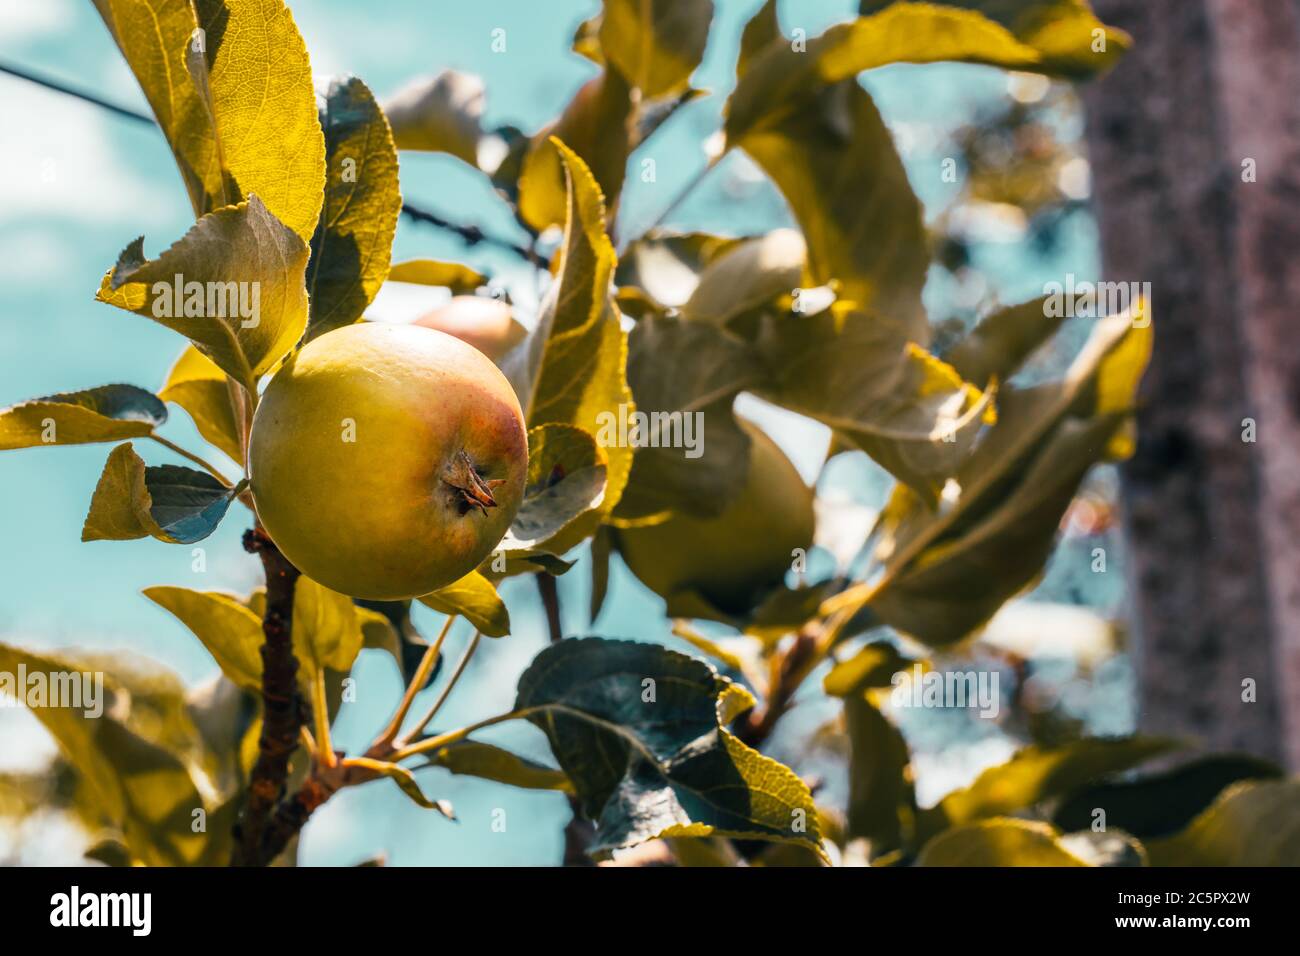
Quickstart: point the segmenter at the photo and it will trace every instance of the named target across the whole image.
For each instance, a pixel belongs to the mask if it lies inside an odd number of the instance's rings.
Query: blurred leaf
[[[590,558],[592,566],[591,579],[591,595],[589,605],[590,621],[593,627],[603,607],[607,595],[610,557],[612,549],[612,533],[607,527],[601,527],[593,536],[590,549]]]
[[[606,232],[601,191],[581,159],[562,143],[556,143],[566,165],[569,183],[569,211],[556,281],[544,302],[537,323],[528,340],[503,360],[503,369],[517,391],[530,428],[549,423],[571,424],[598,435],[603,421],[633,412],[632,396],[626,380],[627,341],[609,292],[616,259]],[[612,446],[604,449],[607,459],[607,482],[600,514],[607,515],[620,500],[632,463],[633,448]]]
[[[325,133],[327,170],[324,202],[320,222],[311,241],[311,254],[306,277],[310,306],[308,337],[314,337],[358,320],[388,276],[392,244],[401,207],[396,150],[386,121],[370,90],[356,77],[330,81],[320,120]]]
[[[1113,830],[1106,832],[1085,831],[1065,834],[1059,838],[1062,846],[1069,852],[1083,860],[1088,865],[1098,867],[1142,867],[1148,865],[1148,857],[1145,848],[1137,839],[1121,830]]]
[[[906,337],[924,346],[928,340],[928,329],[920,296],[931,257],[920,204],[913,193],[890,134],[868,93],[852,79],[803,94],[796,108],[735,140],[772,178],[789,203],[807,242],[806,286],[815,287],[838,281],[840,295],[870,312],[886,316],[905,330]],[[791,54],[798,62],[808,60],[810,54]]]
[[[116,384],[34,399],[0,410],[0,451],[46,445],[64,445],[113,441],[125,438],[148,436],[167,419],[166,406],[154,394],[131,385]]]
[[[1094,825],[1096,809],[1104,811],[1105,828],[1123,830],[1143,839],[1166,837],[1186,828],[1226,787],[1244,780],[1276,779],[1282,776],[1282,770],[1271,762],[1245,754],[1215,754],[1196,759],[1174,768],[1129,779],[1097,782],[1071,792],[1053,814],[1053,823],[1063,830],[1083,830]]]
[[[110,454],[95,490],[82,532],[82,540],[131,540],[149,535],[168,543],[191,544],[208,537],[217,527],[237,493],[206,473],[185,467],[169,465],[146,467],[129,442],[115,448]]]
[[[307,50],[283,0],[196,0],[191,4],[157,0],[95,0],[96,5],[136,76],[172,148],[198,217],[257,194],[273,216],[307,242],[315,228],[321,208],[325,153]],[[197,40],[192,35],[197,26],[205,30]]]
[[[919,866],[963,867],[1075,867],[1088,865],[1084,860],[1069,851],[1062,843],[1056,831],[1050,825],[1020,820],[998,818],[945,831],[926,844],[915,863]]]
[[[400,149],[441,152],[450,154],[477,168],[477,148],[482,135],[481,120],[485,104],[485,86],[478,77],[452,70],[445,70],[435,76],[415,80],[397,93],[384,107],[396,146]]]
[[[935,501],[944,482],[967,456],[980,428],[991,416],[992,395],[962,381],[952,368],[906,340],[899,326],[838,302],[829,309],[812,315],[765,312],[760,316],[755,343],[771,371],[770,380],[754,390],[760,397],[823,422],[859,447],[928,502]]]
[[[773,300],[779,296],[791,294],[801,285],[807,250],[802,235],[792,229],[776,229],[762,236],[740,240],[710,260],[700,273],[698,283],[690,298],[682,307],[682,315],[689,320],[723,326],[732,317]]]
[[[1123,426],[1133,410],[1137,385],[1151,352],[1151,322],[1135,324],[1130,313],[1099,320],[1090,339],[1061,380],[1022,390],[1004,388],[999,397],[999,418],[952,480],[956,498],[934,512],[906,488],[897,488],[874,530],[874,566],[866,571],[871,584],[856,585],[827,601],[822,611],[869,606],[883,621],[932,646],[950,645],[978,628],[1040,572],[1055,540],[1061,517],[1090,466],[1128,451]]]
[[[737,67],[737,77],[742,76],[762,52],[775,41],[782,38],[777,12],[777,0],[765,0],[763,5],[746,24],[742,32]]]
[[[103,712],[94,716],[90,700],[70,701],[83,706],[32,706],[31,713],[45,726],[91,789],[99,817],[120,832],[133,857],[151,865],[182,865],[198,861],[208,837],[191,829],[192,814],[205,806],[188,769],[180,758],[134,732],[123,723],[123,716],[133,708],[130,693],[110,675],[103,674],[99,688],[107,691],[115,700],[97,700]],[[75,662],[53,655],[38,655],[0,643],[0,673],[10,676],[4,691],[17,691],[12,675],[24,670],[29,685],[21,689],[24,701],[38,674],[43,687],[71,692],[81,689],[91,675]],[[177,713],[184,713],[179,681],[172,686]],[[123,706],[109,706],[120,700]]]
[[[944,357],[965,380],[984,383],[994,378],[1004,381],[1013,375],[1030,355],[1056,333],[1064,319],[1057,317],[1048,317],[1045,296],[1031,301],[999,310],[983,318],[973,330],[956,344]]]
[[[1053,30],[1025,31],[1023,42],[1004,27],[974,11],[934,5],[899,3],[871,16],[836,25],[806,43],[806,49],[797,49],[783,40],[769,42],[761,52],[753,51],[728,105],[726,128],[728,141],[737,146],[754,129],[781,121],[800,108],[805,97],[819,88],[855,78],[860,72],[893,63],[968,62],[1056,75],[1079,76],[1108,68],[1126,49],[1129,40],[1117,31],[1110,32],[1105,53],[1091,53],[1091,31],[1085,38],[1076,32],[1068,37],[1069,54],[1056,46]]]
[[[683,307],[698,285],[699,273],[711,263],[746,240],[725,237],[704,233],[690,233],[680,234],[655,232],[635,240],[627,249],[617,265],[616,281],[619,286],[639,288],[654,301],[668,307]]]
[[[224,674],[235,684],[260,693],[262,668],[260,648],[264,638],[261,618],[236,596],[220,592],[205,592],[170,586],[155,586],[144,589],[144,595],[179,619],[195,635],[214,658]]]
[[[351,757],[346,759],[349,766],[361,768],[392,779],[411,800],[421,807],[438,811],[441,815],[450,820],[456,819],[450,803],[444,800],[433,801],[426,797],[416,781],[412,772],[403,766],[394,763],[363,757]]]
[[[506,606],[491,583],[477,571],[472,571],[460,579],[418,599],[423,604],[443,614],[462,616],[487,637],[502,637],[510,634],[510,619]]]
[[[894,673],[913,664],[912,660],[901,655],[891,643],[881,641],[867,644],[853,657],[835,664],[823,679],[823,688],[828,695],[845,698],[859,696],[868,689],[890,687]]]
[[[599,30],[600,47],[605,58],[614,65],[645,98],[651,99],[682,90],[703,58],[713,13],[713,0],[604,0],[604,12]]]
[[[1231,785],[1183,831],[1172,837],[1147,841],[1146,847],[1154,866],[1236,866],[1241,867],[1300,866],[1300,779],[1271,781],[1246,781]]]
[[[638,418],[645,415],[644,428],[629,418],[627,441],[637,448],[627,488],[615,514],[620,520],[639,519],[673,510],[708,517],[720,515],[744,486],[747,471],[737,464],[748,460],[750,442],[731,412],[734,395],[765,380],[765,369],[751,347],[711,326],[668,318],[645,317],[630,332],[627,371]],[[597,438],[608,448],[611,440],[598,432]]]
[[[1100,777],[1131,768],[1178,747],[1176,742],[1162,738],[1129,737],[1084,739],[1055,748],[1031,746],[1018,751],[1008,762],[985,770],[970,786],[950,793],[936,806],[922,812],[919,823],[923,836],[945,828],[1017,812],[1070,792]]]
[[[422,259],[416,259],[394,264],[388,274],[388,280],[449,288],[453,295],[472,294],[479,288],[488,284],[488,278],[470,267],[459,263]]]
[[[630,149],[634,150],[638,148],[684,106],[708,95],[707,91],[694,88],[687,88],[679,93],[641,104],[636,112],[634,129],[629,143]]]
[[[845,722],[850,743],[847,837],[869,839],[873,856],[899,848],[903,838],[903,814],[910,821],[916,810],[910,779],[910,756],[906,742],[897,728],[865,696],[848,696],[844,701]]]
[[[1091,10],[1087,0],[926,0],[926,2],[977,12],[1006,28],[1020,41],[1038,51],[1044,63],[1044,71],[1074,77],[1082,77],[1107,68],[1129,47],[1131,40],[1124,32],[1102,25]],[[865,16],[890,6],[895,0],[860,0],[860,13]],[[1099,30],[1104,37],[1105,49],[1095,49]]]
[[[553,225],[567,223],[566,212],[573,205],[582,213],[582,230],[590,231],[597,223],[603,232],[605,211],[616,208],[624,180],[631,143],[630,121],[633,114],[631,90],[619,72],[607,69],[580,87],[558,120],[533,137],[526,152],[518,183],[520,217],[534,230],[541,231]],[[557,147],[557,139],[581,160],[584,174],[573,188],[579,191],[579,196],[566,202],[566,181],[572,174],[569,162]],[[598,220],[588,193],[600,199]]]
[[[590,852],[600,854],[660,837],[729,836],[800,843],[816,850],[820,842],[816,811],[806,786],[789,769],[742,744],[719,725],[718,698],[728,687],[706,663],[653,644],[575,637],[544,649],[520,678],[516,709],[546,733],[558,762],[575,787],[585,814],[597,823],[597,839]]]
[[[472,776],[526,789],[556,790],[571,794],[574,789],[563,772],[527,759],[494,745],[470,740],[462,740],[431,753],[427,766],[443,767],[454,774]]]
[[[182,238],[153,261],[144,260],[142,237],[127,247],[102,282],[96,299],[153,319],[189,338],[206,356],[251,392],[258,376],[268,372],[295,345],[304,330],[307,316],[307,298],[304,279],[309,247],[294,232],[275,218],[257,196],[237,205],[223,208],[201,218]]]
[[[188,412],[203,438],[236,462],[242,462],[243,454],[240,446],[239,427],[233,414],[227,375],[193,345],[188,345],[170,371],[158,397],[164,401],[175,402]]]

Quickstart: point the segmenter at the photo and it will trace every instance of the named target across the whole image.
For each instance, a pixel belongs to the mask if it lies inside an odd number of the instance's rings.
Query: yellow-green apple
[[[703,518],[679,512],[659,524],[623,529],[617,532],[619,549],[631,571],[652,590],[666,598],[681,590],[693,589],[720,610],[733,614],[744,614],[770,588],[779,582],[792,565],[794,549],[810,547],[814,531],[813,494],[788,458],[770,438],[750,422],[739,421],[752,440],[746,477],[742,490],[719,516]]]
[[[427,328],[364,322],[326,333],[308,343],[276,373],[258,403],[250,436],[249,461],[251,484],[259,518],[273,541],[300,570],[326,587],[354,597],[393,600],[420,596],[454,581],[480,565],[505,534],[522,500],[527,469],[527,439],[520,405],[507,379],[482,353],[454,337]]]

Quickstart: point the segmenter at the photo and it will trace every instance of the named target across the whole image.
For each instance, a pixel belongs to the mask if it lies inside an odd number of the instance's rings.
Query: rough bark
[[[1300,14],[1295,0],[1095,0],[1099,17],[1132,33],[1136,48],[1113,73],[1086,89],[1089,146],[1107,279],[1152,283],[1156,352],[1143,388],[1138,452],[1122,469],[1127,528],[1134,571],[1141,723],[1144,729],[1192,736],[1213,747],[1246,750],[1300,766],[1300,352],[1291,311],[1300,298]],[[1258,441],[1243,441],[1244,419],[1256,422]],[[1243,680],[1257,684],[1257,701],[1243,702]],[[1255,183],[1242,180],[1246,159],[1254,159]]]

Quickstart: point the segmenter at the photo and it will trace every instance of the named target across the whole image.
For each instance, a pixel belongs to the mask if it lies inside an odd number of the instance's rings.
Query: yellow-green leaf
[[[926,844],[915,863],[919,866],[957,867],[1077,867],[1090,865],[1083,859],[1066,848],[1054,828],[1047,824],[1003,818],[960,827],[944,832]]]
[[[599,35],[600,48],[604,56],[648,100],[682,90],[703,58],[713,14],[713,0],[605,0]]]
[[[229,381],[225,373],[193,345],[188,345],[169,373],[166,381],[158,394],[160,399],[178,404],[189,413],[202,437],[238,463],[242,460],[239,431],[232,409]]]
[[[523,500],[509,531],[499,547],[509,556],[524,557],[543,553],[562,554],[593,532],[599,522],[607,486],[608,456],[588,431],[571,425],[549,423],[530,428],[528,433],[529,447],[528,475]]]
[[[322,215],[311,243],[311,256],[306,273],[310,305],[308,335],[312,337],[352,323],[360,317],[388,276],[392,244],[401,207],[396,150],[387,123],[369,88],[358,78],[332,81],[321,114],[326,146],[327,171]]]
[[[463,616],[476,628],[488,637],[502,637],[510,633],[510,620],[507,608],[494,587],[481,573],[473,571],[460,579],[420,598],[420,602],[440,613]]]
[[[0,451],[30,447],[104,442],[151,435],[155,427],[166,422],[167,411],[159,397],[143,389],[134,386],[117,384],[34,399],[0,410]]]
[[[434,801],[426,797],[409,769],[397,764],[365,757],[348,758],[348,765],[370,771],[393,780],[406,795],[421,807],[435,810],[448,819],[456,820],[450,802],[443,800]]]
[[[169,465],[147,467],[127,442],[111,451],[93,495],[89,512],[83,526],[82,540],[131,540],[149,535],[168,543],[190,544],[206,538],[217,527],[238,491],[228,488],[209,474],[185,467]]]
[[[862,694],[867,689],[889,687],[895,673],[911,664],[911,660],[902,656],[892,644],[885,642],[875,642],[865,646],[852,657],[837,663],[823,678],[823,688],[828,695],[838,697],[848,697]]]
[[[585,174],[594,177],[602,203],[600,210],[602,229],[605,210],[615,208],[623,184],[632,135],[629,124],[633,109],[630,86],[616,70],[605,70],[580,88],[557,121],[534,136],[524,157],[519,179],[519,212],[524,221],[538,231],[564,222],[572,203],[566,201],[566,181],[572,179],[555,141],[560,141],[582,160]]]
[[[454,295],[472,293],[489,282],[486,276],[464,264],[426,259],[415,259],[393,264],[388,274],[387,280],[449,288]]]
[[[481,119],[485,103],[484,85],[478,77],[452,70],[445,70],[435,76],[417,79],[397,93],[384,107],[396,146],[400,149],[445,152],[477,168],[477,147],[482,134]]]
[[[199,640],[214,658],[224,674],[237,685],[260,693],[262,669],[260,650],[263,639],[262,620],[239,597],[221,592],[205,592],[170,586],[155,586],[144,589],[144,595],[179,619]]]
[[[143,239],[137,239],[123,251],[115,267],[103,278],[97,299],[147,317],[188,337],[203,354],[252,392],[257,378],[273,368],[301,337],[307,318],[307,296],[304,281],[309,246],[271,213],[255,195],[239,205],[222,208],[203,217],[182,238],[154,260],[143,259]]]
[[[351,598],[333,591],[302,574],[295,585],[292,624],[292,637],[295,650],[306,671],[303,679],[310,680],[314,674],[326,670],[347,674],[365,641],[362,627]]]
[[[1287,780],[1242,782],[1229,787],[1184,830],[1169,838],[1146,841],[1153,866],[1230,866],[1245,867],[1300,866],[1300,780],[1293,778]]]
[[[442,767],[454,774],[473,776],[526,789],[556,790],[573,794],[573,786],[562,771],[524,758],[494,745],[474,740],[462,740],[429,754],[428,765]]]
[[[633,411],[632,396],[626,380],[627,340],[609,290],[617,258],[605,230],[604,207],[601,190],[583,160],[563,143],[554,142],[564,161],[568,182],[568,211],[557,279],[543,306],[536,326],[526,343],[508,356],[503,368],[520,398],[529,428],[549,423],[571,424],[596,436],[607,422]],[[633,448],[613,445],[604,448],[608,458],[606,491],[600,510],[607,515],[620,500],[631,466]]]
[[[807,247],[801,234],[791,229],[776,229],[764,235],[742,240],[713,258],[700,273],[698,283],[690,298],[681,309],[683,317],[689,320],[724,325],[734,316],[784,295],[791,295],[800,286],[807,256]]]

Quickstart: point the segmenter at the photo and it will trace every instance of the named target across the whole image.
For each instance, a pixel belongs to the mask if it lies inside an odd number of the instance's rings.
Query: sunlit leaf
[[[992,379],[1005,380],[1017,371],[1029,355],[1050,338],[1060,327],[1063,318],[1048,316],[1044,296],[1030,301],[996,311],[982,319],[974,329],[945,354],[944,358],[965,380],[983,383]]]
[[[422,259],[415,259],[393,264],[388,275],[388,280],[393,281],[449,288],[454,295],[469,294],[488,283],[486,276],[468,266],[459,263]]]
[[[526,789],[556,790],[572,794],[573,788],[562,771],[524,758],[497,746],[472,740],[462,740],[434,752],[426,765],[442,767],[454,774],[472,776]]]
[[[510,619],[506,606],[491,583],[480,573],[473,571],[454,582],[419,598],[420,602],[441,613],[451,615],[460,614],[487,637],[502,637],[510,633]]]
[[[214,658],[224,674],[237,685],[260,692],[262,669],[260,648],[264,638],[261,619],[239,597],[221,592],[205,592],[170,586],[155,586],[144,589],[144,595],[179,619],[199,640]]]
[[[1154,866],[1300,866],[1300,779],[1272,781],[1249,781],[1233,784],[1181,832],[1171,837],[1147,841],[1146,846]]]
[[[308,255],[307,244],[271,213],[255,195],[236,206],[225,207],[203,217],[182,238],[154,260],[143,259],[143,239],[137,239],[123,251],[116,266],[103,278],[97,299],[155,320],[189,338],[208,358],[252,392],[256,378],[270,370],[296,344],[307,323],[307,299],[304,278]]]
[[[603,423],[633,411],[632,396],[626,380],[627,341],[609,291],[615,265],[615,253],[605,231],[604,209],[601,191],[583,161],[565,145],[557,142],[568,176],[569,209],[557,278],[541,309],[538,321],[528,340],[503,361],[503,370],[514,385],[530,428],[549,423],[571,424],[597,436]],[[618,503],[630,472],[633,448],[607,445],[607,482],[601,509],[607,515]]]
[[[913,664],[911,660],[901,655],[892,643],[885,642],[873,642],[863,647],[853,656],[836,664],[823,678],[823,688],[828,695],[839,697],[859,696],[867,689],[890,687],[894,673]]]
[[[1055,829],[1046,824],[1014,819],[999,818],[948,830],[927,843],[916,861],[917,866],[962,867],[1076,867],[1090,865],[1065,847]]]
[[[690,298],[682,307],[682,315],[689,320],[724,325],[732,317],[783,295],[791,295],[801,284],[808,249],[801,234],[791,229],[776,229],[762,236],[741,240],[710,260],[700,273],[698,283]]]
[[[189,344],[171,369],[158,397],[164,401],[176,403],[189,413],[202,437],[238,463],[242,460],[238,425],[232,407],[227,375],[194,346]]]
[[[396,150],[386,121],[370,90],[356,77],[331,81],[320,118],[325,135],[327,170],[324,201],[320,222],[311,242],[311,254],[306,277],[310,303],[308,335],[313,337],[351,323],[360,317],[388,276],[392,243],[401,206]]]
[[[182,466],[146,466],[129,443],[116,447],[110,454],[95,490],[83,528],[82,540],[129,540],[149,535],[169,543],[192,544],[214,532],[236,494],[209,474]]]
[[[599,35],[600,48],[606,60],[612,63],[645,98],[651,99],[678,91],[685,86],[703,57],[713,14],[713,0],[605,0]]]
[[[435,810],[448,819],[454,820],[455,816],[450,803],[444,800],[432,800],[425,796],[411,771],[405,767],[397,764],[365,757],[348,758],[349,765],[392,779],[411,800],[423,808]]]
[[[116,384],[29,400],[0,410],[0,451],[46,445],[64,445],[113,441],[125,438],[148,436],[167,419],[167,408],[154,394],[135,386]]]

